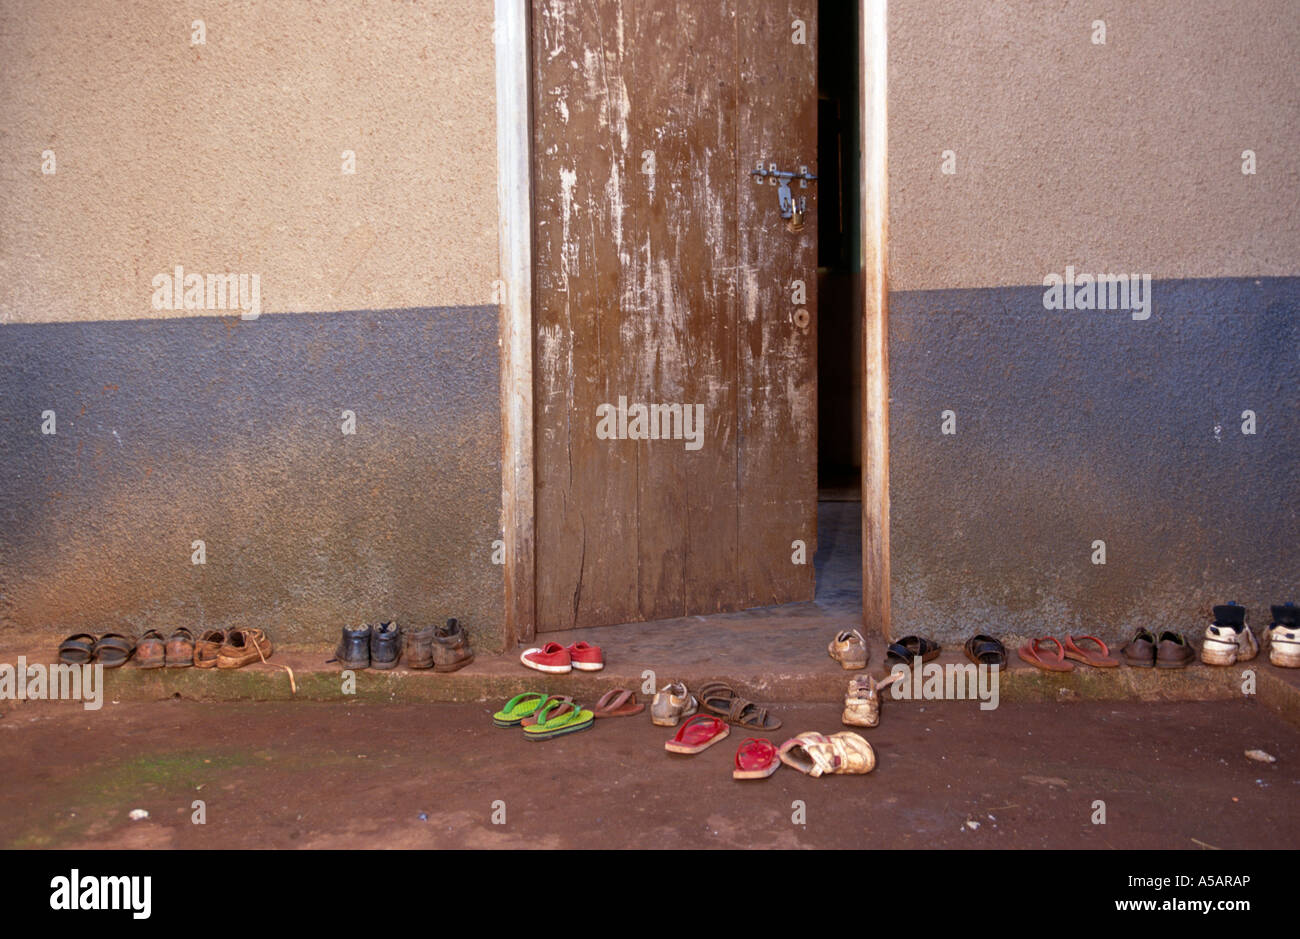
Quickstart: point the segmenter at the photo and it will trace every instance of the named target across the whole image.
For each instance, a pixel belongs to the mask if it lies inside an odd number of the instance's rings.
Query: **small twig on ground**
[[[1206,849],[1215,850],[1222,850],[1222,849],[1199,840],[1200,839],[1192,838],[1190,840]]]

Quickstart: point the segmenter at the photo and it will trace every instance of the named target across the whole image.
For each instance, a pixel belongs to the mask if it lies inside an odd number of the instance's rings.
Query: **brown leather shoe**
[[[161,634],[157,630],[151,629],[145,632],[137,642],[134,657],[139,668],[155,668],[164,667],[166,658],[165,651],[165,642]]]
[[[193,635],[187,627],[179,627],[173,631],[166,641],[165,650],[165,663],[167,668],[174,668],[193,667],[195,658],[195,648]]]
[[[1160,636],[1155,658],[1155,668],[1184,668],[1195,659],[1196,653],[1184,637],[1180,634],[1170,631],[1165,631]]]
[[[194,666],[200,668],[213,668],[217,666],[220,650],[226,640],[226,633],[222,630],[210,628],[202,632],[194,647]]]
[[[221,669],[238,668],[253,662],[265,661],[272,653],[272,646],[264,631],[258,628],[232,629],[228,635],[218,654],[217,667]]]
[[[405,633],[404,663],[408,668],[417,669],[427,669],[435,666],[434,652],[435,626],[429,625]]]
[[[435,629],[432,651],[436,672],[451,672],[463,667],[473,661],[473,653],[465,630],[460,626],[455,618],[449,618],[445,627]]]
[[[1121,649],[1121,655],[1125,663],[1132,667],[1142,667],[1149,668],[1154,666],[1157,652],[1157,640],[1153,633],[1145,629],[1139,629],[1132,640]]]

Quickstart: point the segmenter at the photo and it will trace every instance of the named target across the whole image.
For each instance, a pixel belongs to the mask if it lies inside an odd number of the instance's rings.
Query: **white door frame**
[[[868,630],[878,630],[888,641],[891,637],[891,592],[889,468],[888,291],[888,239],[887,0],[860,0],[860,41],[861,227],[863,292],[862,459],[862,496],[863,624]]]
[[[497,293],[500,310],[502,433],[502,530],[504,543],[505,631],[507,642],[530,640],[535,633],[534,462],[531,163],[530,0],[495,0],[494,39],[496,71],[500,280]]]

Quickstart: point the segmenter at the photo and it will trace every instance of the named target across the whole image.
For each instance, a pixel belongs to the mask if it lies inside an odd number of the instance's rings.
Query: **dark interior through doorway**
[[[816,600],[820,605],[861,606],[861,457],[862,331],[860,225],[860,195],[859,4],[842,0],[821,0],[819,7],[819,78],[818,185],[819,189],[818,330],[818,548],[816,558]]]

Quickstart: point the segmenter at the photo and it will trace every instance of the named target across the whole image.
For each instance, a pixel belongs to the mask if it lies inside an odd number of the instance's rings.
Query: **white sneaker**
[[[1271,607],[1273,621],[1267,631],[1269,642],[1269,659],[1271,663],[1280,667],[1300,668],[1300,609],[1292,603]]]
[[[1228,604],[1213,607],[1214,619],[1205,632],[1201,650],[1201,660],[1206,664],[1224,666],[1253,659],[1258,654],[1259,648],[1258,642],[1246,621],[1246,609],[1232,602]]]

